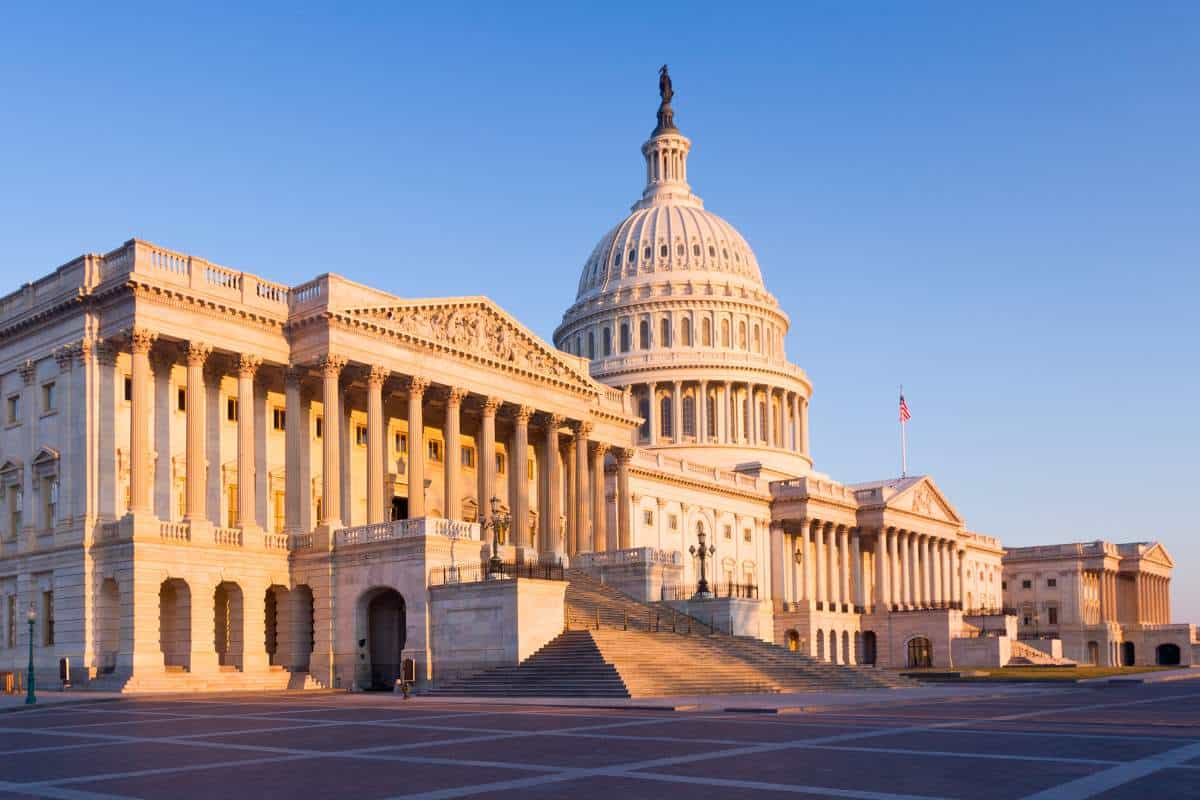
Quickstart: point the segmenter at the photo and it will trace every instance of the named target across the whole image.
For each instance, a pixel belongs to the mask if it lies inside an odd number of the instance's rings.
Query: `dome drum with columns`
[[[658,114],[659,124],[641,149],[646,165],[646,186],[630,214],[603,237],[583,267],[575,303],[568,309],[553,338],[559,348],[589,359],[592,377],[631,393],[634,409],[645,419],[638,434],[641,446],[671,449],[676,455],[728,468],[757,465],[783,477],[810,472],[807,419],[811,385],[803,370],[787,361],[783,343],[791,321],[765,287],[754,252],[733,226],[708,210],[687,183],[687,160],[692,143],[675,128],[669,81]]]

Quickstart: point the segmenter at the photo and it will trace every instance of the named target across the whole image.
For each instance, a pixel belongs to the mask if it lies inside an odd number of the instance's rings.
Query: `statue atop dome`
[[[673,85],[668,71],[668,67],[665,63],[659,70],[659,91],[661,100],[657,115],[657,125],[651,136],[656,136],[663,133],[677,131],[673,118],[673,110],[670,104],[673,97]]]

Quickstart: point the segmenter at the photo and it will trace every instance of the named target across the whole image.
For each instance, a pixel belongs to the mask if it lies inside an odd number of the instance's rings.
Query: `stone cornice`
[[[753,491],[683,476],[669,472],[657,470],[631,462],[628,468],[630,477],[640,477],[682,488],[720,494],[722,496],[744,500],[769,503],[771,498],[769,492],[758,493]],[[606,468],[606,472],[616,472],[615,464]]]
[[[285,317],[268,314],[261,310],[249,308],[236,303],[228,303],[189,292],[178,287],[155,284],[138,276],[130,275],[122,287],[128,289],[136,299],[221,319],[235,319],[241,323],[246,323],[267,329],[282,332],[286,322]]]

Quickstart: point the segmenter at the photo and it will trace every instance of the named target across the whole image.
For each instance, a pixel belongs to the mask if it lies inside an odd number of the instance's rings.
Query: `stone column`
[[[673,383],[672,414],[672,427],[673,439],[676,443],[682,441],[683,433],[682,404],[682,381],[676,381]]]
[[[186,353],[187,377],[185,404],[186,424],[185,452],[186,472],[185,518],[188,522],[206,519],[206,480],[207,466],[205,454],[205,412],[204,365],[212,350],[211,345],[197,341],[188,342]]]
[[[826,529],[828,584],[828,593],[826,597],[827,606],[839,612],[842,600],[841,593],[840,568],[837,541],[839,527],[828,522]]]
[[[1140,572],[1135,573],[1134,583],[1135,585],[1135,603],[1134,618],[1137,623],[1141,623],[1145,622],[1145,588],[1144,573]]]
[[[574,434],[572,433],[565,448],[563,460],[566,466],[565,495],[565,511],[564,548],[569,555],[575,555],[575,548],[577,524],[576,513],[577,508],[576,495],[576,451],[574,444]]]
[[[513,472],[514,497],[512,503],[512,511],[513,545],[527,547],[531,545],[529,534],[529,487],[528,464],[528,423],[535,410],[529,406],[519,406],[514,416],[513,448],[511,468]]]
[[[709,419],[708,421],[708,385],[707,381],[700,381],[698,387],[698,393],[696,407],[696,436],[697,442],[702,443],[706,442],[709,438],[708,433]]]
[[[575,504],[575,515],[576,523],[573,543],[575,548],[570,554],[591,551],[590,506],[589,492],[588,439],[592,430],[592,423],[578,422],[574,424],[575,438]]]
[[[898,530],[895,532],[899,561],[899,565],[896,576],[897,580],[896,603],[903,609],[911,609],[911,599],[909,583],[909,577],[911,568],[910,559],[910,553],[908,545],[908,531]]]
[[[323,379],[323,415],[324,421],[322,437],[323,448],[322,471],[322,506],[323,518],[320,523],[334,529],[342,527],[341,503],[340,454],[340,395],[339,376],[348,361],[344,357],[328,354],[320,358],[318,363]]]
[[[648,402],[647,401],[649,429],[649,444],[653,446],[658,444],[659,436],[659,416],[656,397],[657,385],[653,382],[647,382],[646,387]]]
[[[301,462],[304,450],[303,443],[307,429],[301,409],[302,400],[301,381],[303,370],[289,363],[285,371],[285,531],[290,534],[300,533],[302,529],[301,515],[303,491]]]
[[[462,454],[461,445],[461,405],[469,392],[464,388],[451,386],[446,396],[443,436],[445,442],[443,487],[444,501],[444,516],[450,520],[461,520],[463,516],[463,507],[461,491]],[[482,519],[484,506],[479,504],[479,514]],[[480,467],[477,461],[476,468]]]
[[[481,519],[487,514],[492,499],[496,494],[496,470],[495,425],[496,414],[502,402],[499,397],[486,397],[481,406],[479,434],[477,441],[478,451],[477,475],[479,483],[478,494],[478,504]]]
[[[804,593],[804,598],[810,608],[814,607],[814,602],[820,600],[816,579],[816,552],[814,544],[814,535],[815,523],[806,522],[801,530],[803,554],[802,564]]]
[[[856,528],[851,532],[850,545],[850,550],[853,567],[854,593],[854,611],[861,613],[865,610],[867,603],[866,593],[864,585],[863,555],[860,529]]]
[[[617,517],[618,535],[617,545],[619,549],[626,549],[632,547],[630,532],[632,521],[631,499],[629,483],[629,466],[636,451],[630,448],[617,449],[617,503],[618,513]]]
[[[880,528],[877,533],[874,564],[875,568],[875,612],[878,613],[890,609],[891,604],[890,595],[890,558],[888,550],[888,534],[886,528]]]
[[[559,431],[563,418],[552,413],[546,416],[544,432],[545,467],[546,477],[545,483],[546,493],[542,503],[544,518],[542,552],[560,558],[565,551],[562,535],[562,480],[559,441]]]
[[[826,559],[827,549],[825,539],[825,528],[823,524],[818,523],[813,526],[816,576],[816,600],[818,609],[827,609],[829,605]]]
[[[959,604],[959,608],[963,607],[964,601],[963,562],[966,551],[956,551],[955,558],[955,576],[954,574],[956,602]]]
[[[367,453],[366,457],[367,487],[367,523],[372,524],[383,522],[387,520],[384,507],[385,443],[385,423],[383,411],[382,388],[391,371],[379,365],[372,365],[367,372]]]
[[[838,544],[840,559],[840,603],[843,608],[847,605],[856,605],[851,594],[851,568],[850,539],[848,527],[842,526],[839,530],[839,539]]]
[[[800,401],[799,394],[794,391],[791,395],[791,430],[792,440],[791,449],[794,451],[800,451],[800,410],[799,412]]]
[[[597,442],[592,449],[592,465],[591,472],[592,494],[592,540],[594,553],[613,549],[609,546],[607,528],[607,515],[605,465],[605,455],[609,448],[607,444]]]
[[[801,445],[800,452],[805,455],[809,455],[809,436],[808,413],[808,402],[807,398],[802,398],[800,402],[800,425]]]
[[[942,561],[943,597],[947,605],[951,604],[953,595],[952,584],[951,553],[955,543],[951,540],[945,540],[943,543],[941,562]]]
[[[412,519],[424,517],[426,513],[425,502],[425,455],[423,405],[424,394],[430,384],[430,379],[419,376],[413,376],[409,378],[408,388],[408,516]],[[487,507],[486,503],[480,502],[480,510],[481,516]]]
[[[254,404],[254,377],[262,361],[261,357],[250,354],[241,354],[238,363],[237,475],[238,481],[238,524],[243,531],[257,529],[256,508],[257,493],[255,489]]]
[[[130,513],[152,515],[152,504],[150,479],[149,449],[151,440],[151,379],[149,359],[149,351],[158,334],[144,328],[134,328],[130,334],[132,361],[131,378],[130,457]],[[32,494],[25,492],[25,503],[32,504]],[[26,511],[27,520],[32,520],[33,515]],[[34,403],[29,402],[27,407],[32,408]]]
[[[766,442],[767,447],[775,447],[775,436],[773,406],[774,392],[773,388],[768,385],[764,389],[765,411],[765,418],[764,422]]]
[[[720,434],[721,442],[727,444],[734,441],[733,430],[732,397],[732,382],[726,381],[723,385],[721,402],[722,420],[722,424]]]
[[[931,561],[933,574],[932,589],[932,599],[935,606],[943,606],[945,602],[942,589],[943,572],[942,567],[942,557],[944,550],[944,540],[938,539],[932,543]]]
[[[771,559],[770,587],[771,597],[777,600],[785,602],[789,599],[789,585],[788,576],[790,559],[785,557],[787,534],[781,524],[771,524],[769,528],[770,546],[772,554],[779,554],[779,557]],[[717,532],[713,531],[714,539]]]

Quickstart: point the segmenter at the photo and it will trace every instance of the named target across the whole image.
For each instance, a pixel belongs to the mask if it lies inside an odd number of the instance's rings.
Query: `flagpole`
[[[901,447],[902,465],[901,478],[906,477],[907,469],[907,449],[905,419],[900,414],[900,429]],[[900,391],[901,402],[903,400],[903,388],[901,384]]]

